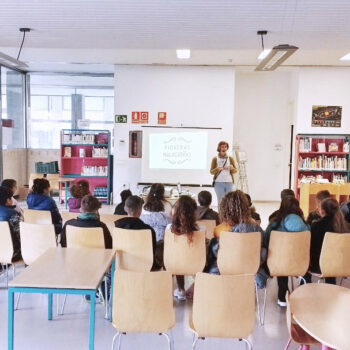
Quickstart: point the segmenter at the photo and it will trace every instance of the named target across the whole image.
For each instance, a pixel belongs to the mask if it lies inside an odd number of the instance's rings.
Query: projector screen
[[[175,183],[204,185],[211,184],[212,180],[209,170],[211,158],[217,154],[216,150],[217,144],[222,138],[220,129],[158,127],[143,127],[142,170],[141,182],[150,182]]]

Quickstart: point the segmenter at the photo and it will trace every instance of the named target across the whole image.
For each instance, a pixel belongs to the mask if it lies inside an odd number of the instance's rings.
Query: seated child
[[[132,195],[132,193],[128,188],[127,190],[123,190],[120,194],[121,199],[121,203],[118,204],[115,209],[114,214],[117,215],[127,215],[126,211],[124,210],[125,204],[126,199]]]
[[[293,190],[289,189],[283,189],[280,194],[281,199],[281,203],[286,196],[291,196],[295,197],[295,194]],[[270,223],[276,220],[276,219],[279,215],[279,210],[281,209],[278,209],[269,216],[269,223]]]
[[[68,202],[69,212],[80,212],[81,202],[83,197],[87,195],[90,195],[89,182],[86,180],[81,180],[71,186],[70,191],[72,197],[68,199]]]
[[[316,195],[316,208],[314,211],[310,212],[306,220],[307,224],[311,226],[311,224],[321,219],[323,217],[319,214],[321,214],[321,203],[323,200],[331,197],[330,192],[327,190],[322,190],[324,191],[319,191]]]
[[[5,186],[0,186],[0,221],[6,221],[9,223],[14,251],[12,258],[12,262],[18,261],[22,259],[21,254],[20,239],[20,235],[19,224],[21,220],[20,214],[13,208],[12,197],[13,193]]]
[[[98,199],[90,195],[87,195],[82,198],[81,203],[81,212],[76,219],[72,219],[67,221],[64,226],[61,235],[61,247],[67,247],[66,236],[66,227],[69,225],[79,227],[100,227],[103,229],[105,248],[108,249],[112,249],[112,237],[110,232],[108,228],[104,223],[100,221],[98,211],[101,206],[101,204]]]
[[[249,194],[246,193],[245,195],[248,201],[250,212],[252,219],[259,225],[261,225],[261,220],[260,216],[256,211],[255,207],[252,204],[251,198]]]
[[[153,251],[153,265],[150,271],[159,270],[160,266],[157,262],[157,256],[158,254],[157,249],[156,234],[152,227],[144,223],[140,218],[142,210],[143,201],[140,197],[132,195],[128,197],[125,203],[125,210],[127,213],[128,217],[122,218],[116,221],[115,222],[115,227],[126,229],[136,230],[140,230],[147,229],[151,230]]]
[[[16,193],[17,189],[17,184],[16,180],[12,179],[4,179],[1,184],[1,186],[7,187],[12,193],[12,202],[13,209],[15,209],[21,216],[23,215],[23,211],[22,210],[19,206],[17,201],[13,196]]]
[[[198,197],[199,207],[197,207],[196,215],[198,220],[215,220],[217,225],[219,224],[219,216],[217,212],[210,208],[210,207],[212,200],[212,196],[210,192],[208,191],[203,191],[199,192]]]

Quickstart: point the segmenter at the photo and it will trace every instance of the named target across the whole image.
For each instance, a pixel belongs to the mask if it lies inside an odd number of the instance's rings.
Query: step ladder
[[[246,153],[242,150],[240,148],[237,144],[233,148],[235,152],[235,155],[238,167],[238,179],[237,188],[245,193],[249,194],[248,179],[246,169],[247,157]]]

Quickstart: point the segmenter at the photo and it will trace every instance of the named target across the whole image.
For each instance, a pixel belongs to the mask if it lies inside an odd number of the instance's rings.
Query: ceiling
[[[115,64],[184,64],[233,65],[256,65],[261,43],[255,31],[265,29],[269,31],[265,41],[265,47],[270,48],[276,45],[286,43],[298,46],[300,50],[285,62],[285,65],[350,65],[350,63],[339,61],[339,58],[350,51],[350,1],[344,0],[164,0],[0,0],[0,51],[16,56],[21,40],[20,26],[33,29],[27,36],[21,56],[22,60],[29,62],[32,70],[44,68],[60,70],[66,63]],[[175,52],[176,48],[191,48],[192,56],[190,60],[182,61],[176,58]]]

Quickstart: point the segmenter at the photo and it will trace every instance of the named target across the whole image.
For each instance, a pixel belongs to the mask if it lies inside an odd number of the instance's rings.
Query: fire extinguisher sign
[[[140,123],[140,112],[132,112],[132,123]]]
[[[149,113],[147,112],[140,112],[141,116],[140,118],[140,122],[144,124],[147,124],[149,120]]]
[[[158,124],[166,124],[166,112],[158,112]]]

